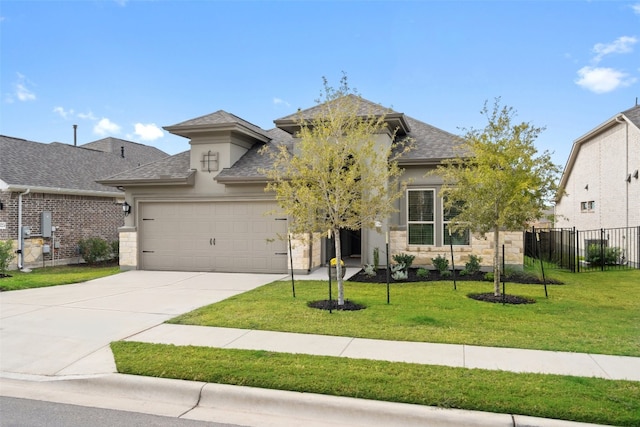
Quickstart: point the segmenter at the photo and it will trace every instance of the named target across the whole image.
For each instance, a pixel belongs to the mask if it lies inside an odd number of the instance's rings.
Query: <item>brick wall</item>
[[[61,263],[77,261],[77,245],[79,240],[91,237],[99,237],[110,242],[118,239],[118,228],[124,225],[124,219],[121,207],[114,198],[69,195],[63,194],[31,193],[22,196],[22,225],[31,227],[31,237],[25,240],[25,266],[41,266],[43,262],[52,261],[52,253],[42,254],[42,247],[47,244],[54,248],[54,238],[42,238],[41,221],[41,212],[46,211],[51,212],[52,225],[56,227],[55,238],[55,259]],[[0,227],[0,240],[18,240],[18,203],[19,193],[1,192],[0,197],[4,208],[0,212],[0,224],[5,222],[6,226]],[[12,264],[17,264],[17,257]]]

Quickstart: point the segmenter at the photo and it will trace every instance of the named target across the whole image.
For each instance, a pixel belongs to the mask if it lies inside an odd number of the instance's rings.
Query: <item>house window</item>
[[[581,202],[581,212],[594,212],[595,208],[595,201],[588,201],[584,202]]]
[[[460,210],[460,206],[455,206],[446,211],[443,208],[443,224],[442,228],[443,232],[443,241],[445,245],[470,245],[470,235],[469,230],[465,230],[456,232],[452,232],[450,236],[448,227],[452,219],[459,214]]]
[[[408,190],[407,197],[407,219],[408,243],[412,245],[435,245],[435,189],[427,189],[425,190]]]

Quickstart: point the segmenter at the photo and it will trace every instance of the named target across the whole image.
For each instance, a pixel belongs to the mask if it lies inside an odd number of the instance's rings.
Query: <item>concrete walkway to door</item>
[[[83,283],[0,293],[0,376],[18,378],[28,376],[66,376],[116,373],[115,365],[109,344],[161,324],[168,319],[197,308],[255,288],[280,278],[284,275],[225,273],[129,271]]]

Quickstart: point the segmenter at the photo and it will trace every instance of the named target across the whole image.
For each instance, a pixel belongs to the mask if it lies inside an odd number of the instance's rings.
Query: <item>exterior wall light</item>
[[[131,205],[129,205],[126,201],[122,204],[122,208],[125,216],[128,216],[131,212]]]

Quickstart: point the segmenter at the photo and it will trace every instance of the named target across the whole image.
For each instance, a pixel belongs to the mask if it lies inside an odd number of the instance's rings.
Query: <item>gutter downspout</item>
[[[22,196],[29,194],[30,190],[31,189],[27,189],[24,193],[19,193],[18,206],[18,251],[19,255],[18,260],[18,269],[22,270],[24,266],[23,240],[22,223]]]

